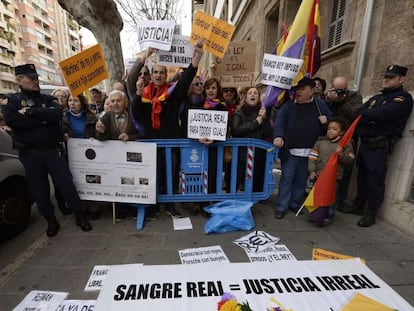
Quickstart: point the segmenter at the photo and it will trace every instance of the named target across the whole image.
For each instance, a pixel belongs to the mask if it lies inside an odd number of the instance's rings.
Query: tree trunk
[[[124,67],[120,37],[120,32],[123,26],[122,19],[113,0],[58,0],[58,3],[75,18],[80,25],[89,29],[95,36],[99,44],[101,44],[109,72],[109,80],[106,81],[106,89],[111,90],[112,82],[120,82],[124,73]]]

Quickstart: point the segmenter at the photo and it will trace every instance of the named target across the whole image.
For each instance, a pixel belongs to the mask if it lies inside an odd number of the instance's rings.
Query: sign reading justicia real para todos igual
[[[261,264],[249,263],[215,264],[146,266],[133,270],[119,266],[110,271],[98,298],[95,311],[170,310],[191,310],[204,311],[217,310],[217,305],[224,293],[231,294],[239,303],[248,303],[252,310],[271,310],[279,306],[280,310],[301,311],[321,311],[342,310],[357,293],[396,310],[414,310],[412,306],[402,298],[390,287],[357,259],[330,261],[285,261],[274,264]]]

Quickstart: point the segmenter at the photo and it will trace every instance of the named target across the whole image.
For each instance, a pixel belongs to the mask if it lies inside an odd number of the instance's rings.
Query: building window
[[[332,0],[332,13],[329,30],[328,44],[328,48],[335,46],[342,42],[344,37],[345,29],[345,17],[347,4],[347,0]]]

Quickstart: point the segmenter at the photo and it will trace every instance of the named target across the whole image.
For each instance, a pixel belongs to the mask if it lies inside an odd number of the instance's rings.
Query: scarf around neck
[[[212,109],[216,107],[220,102],[220,100],[218,99],[206,99],[205,103],[204,101],[203,109]]]
[[[169,92],[168,92],[170,85],[166,84],[160,87],[156,88],[154,83],[152,82],[144,88],[142,94],[142,103],[152,103],[152,108],[151,119],[153,128],[158,130],[161,126],[161,122],[160,117],[162,111],[162,107],[161,103],[166,101],[169,96]],[[156,92],[154,96],[155,90]]]

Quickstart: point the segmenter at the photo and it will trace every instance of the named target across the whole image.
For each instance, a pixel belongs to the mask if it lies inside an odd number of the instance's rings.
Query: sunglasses
[[[233,92],[234,90],[230,88],[224,88],[223,91],[223,92],[227,93],[225,92]]]
[[[150,73],[146,71],[145,72],[141,72],[140,71],[139,76],[148,76],[149,74]]]
[[[192,84],[192,85],[197,87],[201,87],[204,85],[200,82],[195,82],[193,83]]]

